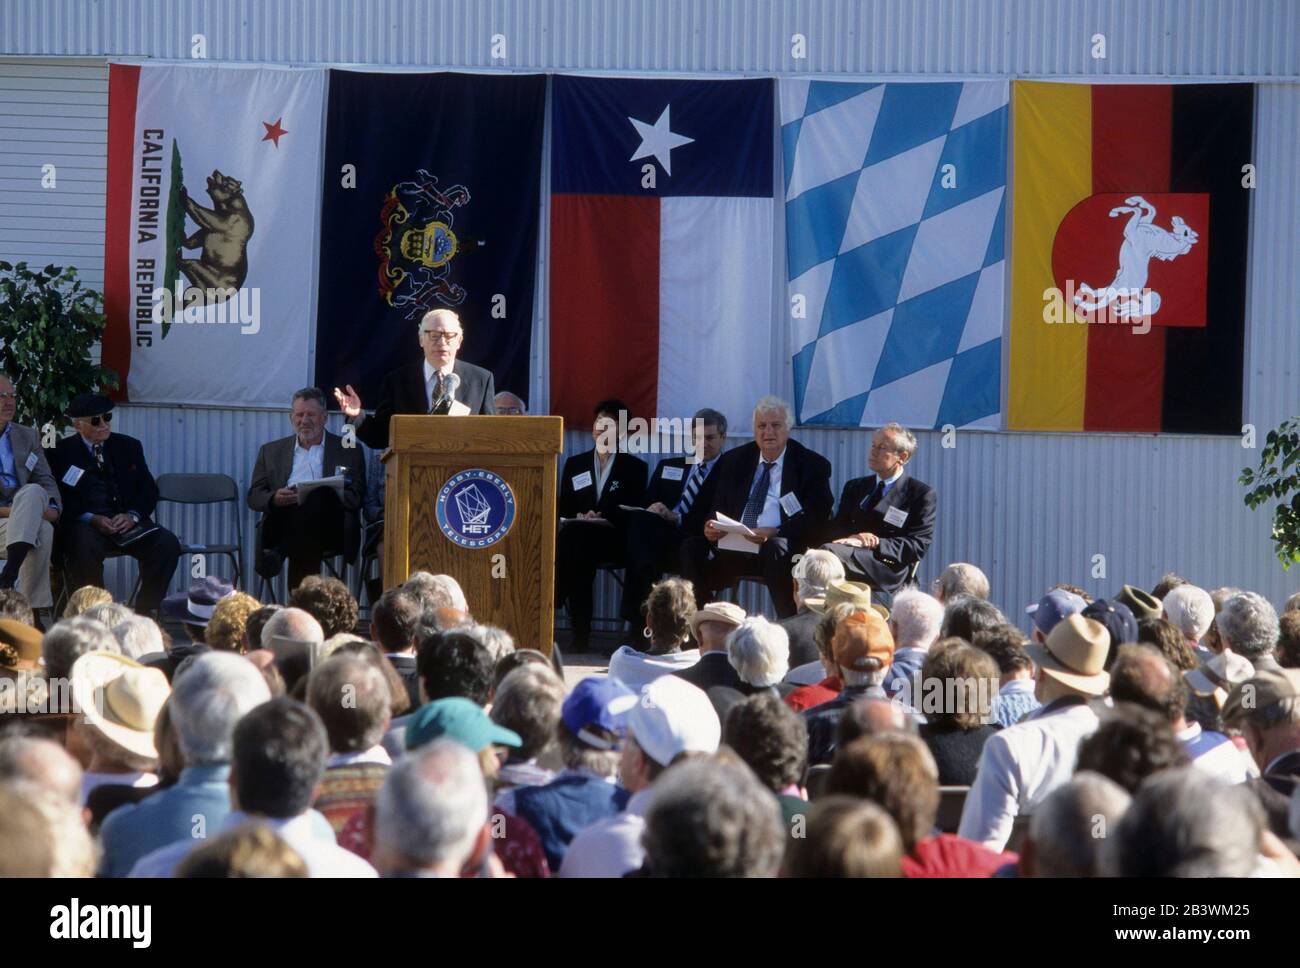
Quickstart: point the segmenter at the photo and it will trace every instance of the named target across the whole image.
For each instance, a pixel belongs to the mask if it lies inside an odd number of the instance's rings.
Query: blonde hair
[[[87,585],[79,588],[72,592],[63,613],[63,618],[73,618],[81,615],[90,608],[99,604],[109,603],[113,601],[112,596],[106,589],[96,586]]]
[[[242,654],[246,651],[244,639],[248,617],[255,611],[262,607],[258,600],[243,592],[234,592],[218,601],[204,632],[204,642],[214,649]]]
[[[176,876],[183,878],[207,877],[238,878],[304,878],[310,875],[302,857],[270,829],[264,825],[251,823],[224,833],[191,851],[177,868]]]

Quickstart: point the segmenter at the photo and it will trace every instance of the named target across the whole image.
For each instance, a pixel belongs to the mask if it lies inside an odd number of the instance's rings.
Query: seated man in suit
[[[247,497],[248,507],[265,514],[261,522],[261,550],[256,563],[256,573],[269,580],[278,576],[286,558],[289,562],[289,589],[294,589],[306,576],[319,573],[325,553],[355,552],[360,540],[358,512],[364,497],[366,471],[360,446],[345,447],[341,436],[325,431],[326,397],[320,389],[311,386],[293,394],[290,418],[295,433],[260,446]],[[342,473],[346,479],[341,496],[333,488],[317,487],[300,503],[296,485]]]
[[[691,440],[691,457],[667,457],[656,466],[645,495],[647,514],[627,514],[627,548],[621,614],[636,630],[643,622],[641,608],[652,585],[677,567],[683,535],[682,522],[690,510],[702,485],[716,464],[726,440],[727,418],[716,410],[705,408],[697,412],[691,422],[692,431],[701,428],[700,441]]]
[[[334,395],[347,420],[355,426],[357,438],[370,447],[382,449],[388,446],[390,417],[394,414],[494,414],[494,375],[487,370],[456,359],[464,335],[458,315],[449,309],[435,309],[425,314],[419,325],[419,339],[424,355],[424,361],[399,368],[385,377],[380,389],[380,399],[373,416],[367,417],[359,395],[349,383],[344,391],[334,387]]]
[[[556,545],[556,607],[566,606],[574,629],[570,650],[583,653],[588,646],[592,612],[592,585],[598,563],[622,563],[626,546],[624,517],[617,514],[619,504],[639,507],[643,498],[648,468],[644,460],[619,451],[618,417],[628,411],[625,403],[611,398],[595,405],[592,433],[595,444],[592,450],[568,458],[561,472],[558,511],[561,522]]]
[[[843,489],[838,510],[831,526],[832,541],[821,546],[841,559],[848,579],[863,582],[889,597],[905,584],[910,566],[923,558],[932,542],[936,515],[937,497],[933,488],[906,473],[905,467],[918,446],[914,435],[897,423],[889,423],[875,433],[867,462],[874,474],[848,481]]]
[[[67,411],[76,433],[60,440],[54,449],[53,472],[58,479],[64,510],[60,523],[60,545],[67,564],[69,582],[74,589],[86,585],[104,586],[103,559],[121,553],[139,561],[141,586],[134,606],[140,614],[155,613],[176,569],[182,546],[174,534],[151,521],[158,497],[157,485],[146,463],[140,440],[111,432],[113,401],[99,393],[82,393],[73,398]]]
[[[53,603],[49,578],[49,566],[54,540],[54,525],[59,516],[60,498],[57,483],[50,470],[37,430],[12,422],[16,412],[16,395],[14,385],[9,375],[0,371],[0,546],[5,547],[5,562],[0,574],[0,589],[18,588],[34,609],[50,608]]]
[[[701,605],[743,576],[762,576],[781,619],[796,614],[791,577],[792,557],[805,551],[824,529],[834,501],[830,488],[831,465],[827,459],[789,438],[792,414],[789,404],[775,396],[760,397],[753,413],[754,441],[724,453],[703,485],[686,519],[681,555],[682,576],[692,581]],[[755,553],[720,549],[717,544],[724,534],[714,524],[719,511],[749,527],[756,537],[741,539],[756,545]]]

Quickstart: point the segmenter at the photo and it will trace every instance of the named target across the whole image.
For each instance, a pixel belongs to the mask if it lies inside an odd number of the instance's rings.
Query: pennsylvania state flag
[[[492,370],[498,390],[509,390],[527,400],[538,236],[542,137],[546,78],[542,75],[396,74],[330,71],[322,205],[315,380],[324,389],[352,384],[367,407],[375,406],[381,381],[389,371],[422,358],[416,329],[429,309],[450,308],[460,316],[466,337],[458,358]]]

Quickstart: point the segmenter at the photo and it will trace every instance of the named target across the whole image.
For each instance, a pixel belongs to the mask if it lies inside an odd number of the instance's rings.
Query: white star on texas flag
[[[691,143],[695,140],[675,133],[670,130],[670,105],[666,105],[658,120],[652,125],[631,117],[627,119],[633,124],[642,140],[636,151],[629,160],[633,161],[646,157],[653,156],[663,168],[666,173],[671,177],[671,153],[672,149]]]

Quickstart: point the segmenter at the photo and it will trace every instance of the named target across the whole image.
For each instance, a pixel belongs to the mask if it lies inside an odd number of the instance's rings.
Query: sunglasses
[[[112,418],[112,412],[101,415],[94,416],[87,418],[91,426],[98,427],[102,424],[107,424],[111,422]]]

